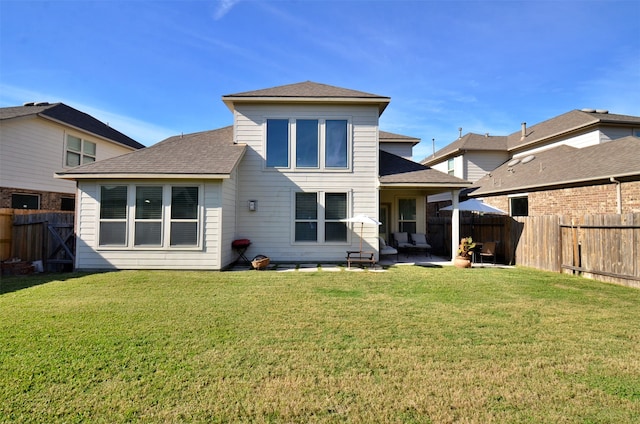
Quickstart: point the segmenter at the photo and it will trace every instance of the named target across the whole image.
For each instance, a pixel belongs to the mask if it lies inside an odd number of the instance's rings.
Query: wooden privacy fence
[[[586,215],[579,219],[561,216],[517,217],[498,216],[462,217],[460,221],[460,237],[470,235],[477,241],[499,241],[497,248],[498,261],[508,264],[515,264],[555,272],[568,272],[599,280],[640,288],[640,213],[616,215]],[[450,256],[451,217],[429,217],[428,222],[429,236],[435,252]]]
[[[44,270],[50,271],[71,270],[73,266],[75,250],[74,229],[74,212],[69,212],[11,209],[0,209],[0,235],[2,259],[4,261],[15,258],[28,262],[42,261]]]

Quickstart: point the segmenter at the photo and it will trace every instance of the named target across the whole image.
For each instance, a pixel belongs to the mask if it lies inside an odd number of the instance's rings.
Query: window
[[[347,218],[347,193],[300,192],[295,193],[295,233],[294,240],[297,242],[347,242],[347,225],[343,220]]]
[[[399,231],[401,232],[416,233],[417,223],[416,203],[416,199],[415,198],[411,199],[399,199]]]
[[[100,207],[100,230],[99,246],[125,246],[127,242],[127,200],[128,190],[127,186],[119,186],[114,185],[110,186],[101,186]]]
[[[196,246],[198,243],[198,216],[199,204],[198,187],[172,187],[171,201],[170,246]]]
[[[292,154],[295,159],[293,166],[297,169],[349,169],[349,151],[348,120],[312,119],[299,119],[290,121],[285,119],[266,119],[266,166],[270,168],[289,168],[289,155]],[[289,131],[290,126],[294,129]],[[288,151],[291,146],[292,152]]]
[[[146,186],[101,186],[99,245],[104,247],[163,248],[193,248],[199,246],[200,216],[200,186],[172,186],[168,185]],[[130,223],[128,217],[133,217]]]
[[[347,238],[347,227],[346,223],[341,221],[347,218],[347,197],[346,193],[326,193],[325,198],[325,241],[341,241],[346,242]]]
[[[282,119],[269,119],[267,122],[267,141],[266,145],[267,167],[289,167],[289,124],[288,120]]]
[[[528,197],[514,197],[510,198],[511,216],[528,216]]]
[[[135,227],[134,245],[139,246],[162,246],[163,193],[163,187],[159,186],[142,186],[136,188]]]
[[[348,168],[348,149],[347,126],[347,120],[326,120],[326,133],[325,156],[325,166],[329,168]]]
[[[61,203],[60,210],[67,211],[74,211],[75,209],[75,198],[71,198],[63,197],[61,199]]]
[[[450,175],[454,175],[455,171],[454,162],[454,158],[449,158],[447,162],[447,173]]]
[[[302,167],[317,168],[319,161],[319,145],[318,120],[296,120],[296,167]]]
[[[96,158],[96,144],[92,142],[71,135],[67,135],[66,162],[66,166],[74,167],[84,164],[95,162]]]
[[[38,195],[28,194],[23,194],[15,193],[11,195],[11,204],[13,209],[39,209],[39,200],[40,200]]]

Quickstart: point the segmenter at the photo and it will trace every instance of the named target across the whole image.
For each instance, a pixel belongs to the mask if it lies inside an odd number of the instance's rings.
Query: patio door
[[[378,218],[381,223],[379,227],[379,236],[383,238],[388,244],[389,240],[389,218],[390,204],[382,203],[379,207],[379,218]]]

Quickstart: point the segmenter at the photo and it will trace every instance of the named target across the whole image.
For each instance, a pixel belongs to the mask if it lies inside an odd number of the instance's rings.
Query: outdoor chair
[[[381,257],[384,255],[396,255],[396,263],[398,260],[398,250],[386,244],[385,240],[381,237],[377,237],[379,238],[379,256]]]
[[[425,255],[431,257],[431,245],[427,242],[426,234],[422,233],[411,233],[411,239],[413,244],[413,248],[417,250],[425,250]]]
[[[482,244],[482,248],[479,253],[481,263],[483,263],[483,258],[486,257],[492,257],[493,259],[493,264],[497,263],[496,262],[496,242],[483,242]]]
[[[410,242],[408,232],[395,232],[392,234],[393,240],[393,247],[400,251],[405,250],[406,251],[413,248],[413,244]]]

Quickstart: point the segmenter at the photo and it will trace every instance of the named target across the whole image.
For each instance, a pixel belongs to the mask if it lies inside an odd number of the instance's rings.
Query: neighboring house
[[[79,191],[76,269],[125,269],[148,268],[221,270],[239,258],[231,246],[235,239],[249,239],[251,244],[246,254],[249,258],[259,254],[267,255],[274,261],[345,261],[346,251],[359,249],[360,226],[344,222],[351,216],[362,213],[382,220],[380,228],[365,225],[362,230],[363,249],[378,252],[378,235],[388,236],[393,231],[426,232],[426,196],[444,191],[458,191],[471,183],[445,174],[381,149],[385,146],[408,157],[407,148],[420,140],[379,131],[379,118],[391,100],[387,97],[311,82],[305,82],[266,89],[226,95],[221,98],[233,114],[233,125],[222,129],[173,137],[140,151],[60,172],[57,177],[76,180]]]
[[[588,213],[597,214],[634,213],[640,212],[640,138],[631,136],[581,148],[562,145],[544,150],[540,150],[512,160],[488,174],[473,185],[474,190],[470,195],[474,197],[482,197],[487,203],[505,210],[509,210],[512,216],[562,215],[578,217]]]
[[[402,157],[409,160],[412,160],[413,152],[413,147],[420,142],[420,139],[412,137],[391,133],[379,130],[379,136],[380,150]]]
[[[0,208],[14,208],[56,210],[74,210],[76,185],[72,182],[54,178],[54,173],[62,168],[69,168],[130,152],[145,147],[139,143],[87,114],[61,103],[29,103],[22,106],[0,108]]]
[[[441,170],[453,162],[454,175],[460,175],[476,183],[464,194],[475,197],[496,193],[509,197],[487,199],[487,203],[508,211],[513,215],[577,213],[588,205],[598,203],[603,186],[597,182],[602,176],[599,172],[604,170],[611,177],[627,173],[630,166],[640,172],[640,167],[628,163],[622,152],[616,152],[613,146],[603,147],[607,143],[626,136],[640,136],[640,117],[611,114],[605,110],[574,110],[527,128],[526,123],[522,123],[520,130],[505,137],[487,137],[486,145],[481,142],[482,137],[478,135],[467,135],[446,147],[432,157],[426,159],[421,163]],[[551,174],[547,166],[544,178],[532,178],[528,182],[515,177],[519,167],[512,164],[528,165],[526,157],[538,157],[544,153],[544,157],[553,157],[555,166],[560,167]],[[552,185],[569,187],[577,180],[589,193],[587,197],[580,193],[582,207],[576,207],[570,211],[566,209],[568,198],[548,189]],[[603,144],[600,151],[597,147],[593,151],[610,156],[599,159],[601,163],[597,170],[588,162],[573,163],[583,155],[592,155],[591,151],[579,152],[579,150]],[[607,207],[599,207],[591,210],[615,213],[617,209],[616,200],[616,184],[609,181],[614,201],[607,203]],[[437,196],[428,198],[438,207],[447,204],[446,199]],[[538,199],[532,203],[527,190],[536,191]],[[542,202],[539,197],[545,191],[550,200]],[[624,210],[637,210],[632,200]],[[600,188],[591,190],[589,181]],[[505,172],[510,174],[508,179],[502,178]],[[538,177],[544,174],[539,167]],[[506,183],[513,180],[512,186]],[[541,161],[535,161],[540,167]]]

